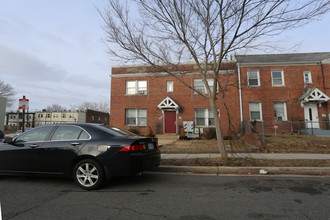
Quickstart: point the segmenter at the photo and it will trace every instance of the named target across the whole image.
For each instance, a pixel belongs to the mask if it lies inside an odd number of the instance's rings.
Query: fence
[[[306,135],[306,141],[308,141],[308,135],[312,135],[324,137],[330,137],[330,121],[301,121],[289,122],[289,121],[266,123],[263,121],[242,121],[242,134],[251,133],[255,133],[259,134],[262,140],[263,144],[265,144],[265,134],[283,134],[288,133],[302,135]]]

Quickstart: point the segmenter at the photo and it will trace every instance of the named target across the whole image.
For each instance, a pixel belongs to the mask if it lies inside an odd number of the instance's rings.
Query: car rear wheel
[[[86,190],[93,190],[97,189],[101,187],[104,181],[105,177],[103,169],[97,161],[91,159],[88,159],[78,162],[74,169],[74,179],[78,186]]]

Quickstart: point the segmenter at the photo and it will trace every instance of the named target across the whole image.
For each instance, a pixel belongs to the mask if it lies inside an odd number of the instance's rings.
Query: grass
[[[259,147],[254,147],[245,143],[243,136],[236,140],[226,140],[225,142],[228,153],[233,152],[241,152],[280,153],[330,153],[330,138],[300,135],[280,134],[282,135],[267,135],[265,139],[266,145]],[[330,160],[309,160],[311,159],[297,160],[271,159],[237,158],[230,158],[226,160],[219,158],[200,158],[198,159],[163,159],[161,163],[163,165],[190,166],[224,166],[247,167],[330,167]],[[216,140],[179,140],[174,143],[169,145],[166,145],[160,148],[162,153],[219,153]]]
[[[279,153],[330,153],[330,137],[318,137],[312,136],[283,134],[281,135],[267,135],[265,138],[265,146],[256,147],[249,145],[244,142],[244,137],[234,140],[225,140],[226,147],[228,152],[246,152]],[[218,153],[219,151],[216,140],[179,140],[174,143],[169,145],[166,145],[161,148],[162,153]]]

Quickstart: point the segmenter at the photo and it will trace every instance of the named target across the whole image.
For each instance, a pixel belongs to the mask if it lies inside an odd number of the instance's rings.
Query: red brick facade
[[[248,123],[251,119],[250,114],[249,103],[254,102],[261,103],[261,112],[266,132],[273,132],[275,123],[280,121],[275,119],[274,112],[274,103],[284,103],[286,109],[284,122],[301,122],[305,121],[304,104],[300,99],[306,92],[308,88],[316,88],[327,96],[330,96],[330,62],[316,63],[298,63],[292,62],[282,63],[246,63],[237,61],[236,64],[233,60],[231,67],[226,69],[234,70],[230,73],[224,73],[219,75],[222,85],[228,84],[224,98],[220,95],[218,96],[217,105],[219,109],[223,132],[227,133],[229,126],[229,114],[232,127],[237,132],[241,130],[241,125],[243,121]],[[180,135],[180,129],[184,121],[192,121],[196,122],[195,109],[209,109],[210,104],[207,99],[195,93],[176,78],[162,73],[149,66],[122,66],[112,68],[111,91],[111,110],[110,125],[128,130],[132,127],[136,128],[143,134],[147,134],[151,128],[154,133],[165,133],[164,128],[164,112],[169,111],[176,111],[176,133]],[[146,109],[146,123],[142,126],[128,126],[126,119],[126,109]],[[127,95],[126,89],[128,80],[147,80],[147,92],[144,94]],[[194,65],[188,64],[180,67],[187,71],[191,71],[191,74],[180,74],[179,78],[194,88],[194,79],[201,78]],[[320,121],[329,121],[330,107],[329,101],[314,101],[309,103],[317,104],[317,116]],[[247,71],[252,70],[259,72],[259,86],[248,86]],[[178,105],[179,109],[161,109],[157,106],[167,97],[169,97]],[[284,81],[282,86],[273,86],[272,75],[272,70],[281,70]],[[311,84],[304,84],[304,71],[311,71]],[[173,81],[173,92],[167,92],[167,81]],[[292,124],[289,123],[286,125],[281,124],[282,128],[292,129]],[[326,128],[326,123],[320,123],[320,128]],[[241,82],[241,105],[240,102],[240,95],[239,82]],[[240,107],[243,109],[241,114]]]

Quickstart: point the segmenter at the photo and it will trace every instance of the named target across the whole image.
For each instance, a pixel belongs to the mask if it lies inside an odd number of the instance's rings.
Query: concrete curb
[[[330,175],[330,167],[216,167],[194,166],[161,166],[152,171],[158,172],[179,173],[188,173],[211,174],[260,174],[260,170],[267,171],[267,175],[295,174],[298,175]]]

